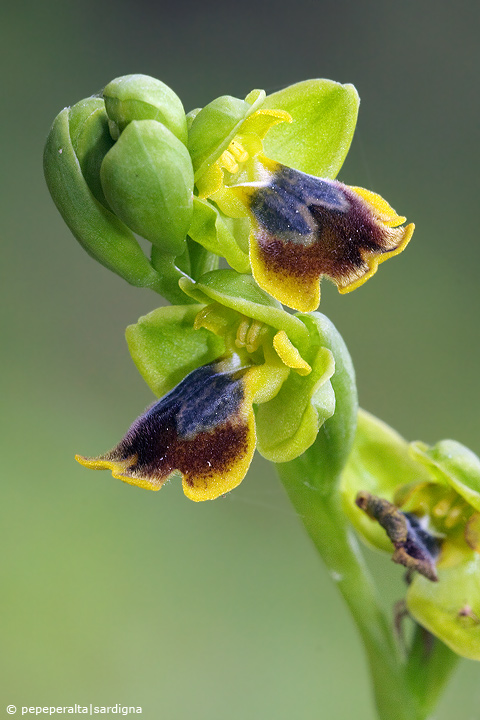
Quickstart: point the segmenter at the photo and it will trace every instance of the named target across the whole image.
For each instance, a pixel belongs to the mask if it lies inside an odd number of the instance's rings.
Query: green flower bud
[[[56,117],[47,139],[44,155],[44,171],[48,187],[54,201],[62,216],[74,235],[88,253],[100,263],[122,277],[132,285],[157,289],[162,280],[145,256],[132,231],[106,207],[99,182],[95,182],[95,169],[102,157],[103,150],[109,143],[106,136],[106,116],[97,99],[89,99],[77,104],[74,108],[66,108]]]
[[[113,80],[104,88],[103,95],[112,133],[115,140],[132,120],[155,120],[161,123],[183,143],[187,143],[187,125],[184,109],[180,98],[166,85],[158,79],[143,74],[133,74],[120,77]]]
[[[98,201],[108,208],[108,206],[100,180],[100,167],[106,153],[110,150],[114,143],[109,132],[108,120],[103,100],[100,98],[92,97],[81,101],[72,107],[69,112],[69,129],[72,145],[80,166],[83,175],[89,188]]]
[[[134,231],[159,247],[163,252],[177,256],[184,252],[186,235],[191,222],[193,199],[193,171],[187,148],[162,124],[154,120],[131,121],[103,160],[100,173],[103,190],[110,205],[119,218]]]

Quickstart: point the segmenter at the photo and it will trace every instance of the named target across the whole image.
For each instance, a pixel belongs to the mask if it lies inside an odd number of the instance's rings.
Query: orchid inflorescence
[[[418,624],[459,654],[480,660],[480,460],[460,444],[448,440],[431,448],[421,443],[408,444],[391,429],[358,408],[353,366],[342,338],[327,317],[318,312],[321,278],[328,277],[342,294],[354,290],[375,274],[379,264],[404,250],[415,229],[380,196],[364,188],[348,186],[335,179],[349,149],[356,122],[359,100],[354,86],[310,79],[269,95],[254,89],[244,100],[226,95],[186,114],[178,96],[161,81],[141,74],[113,79],[101,93],[62,111],[55,119],[45,148],[45,173],[52,197],[74,235],[93,258],[135,286],[152,289],[173,304],[156,309],[127,329],[129,351],[142,376],[159,399],[136,420],[114,450],[94,458],[76,456],[81,465],[94,469],[110,469],[115,478],[156,491],[176,472],[182,476],[185,495],[195,501],[212,500],[234,489],[245,478],[255,450],[276,464],[295,505],[301,507],[300,485],[310,487],[323,497],[342,498],[343,514],[333,532],[342,533],[346,516],[369,546],[394,552],[394,559],[408,568],[407,609]],[[307,528],[314,539],[323,501],[315,496],[306,502]],[[151,252],[147,258],[136,235],[150,242]],[[220,257],[230,266],[219,270]]]

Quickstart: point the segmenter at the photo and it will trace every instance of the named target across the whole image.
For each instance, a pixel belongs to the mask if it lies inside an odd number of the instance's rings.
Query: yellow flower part
[[[273,340],[273,345],[277,353],[286,365],[296,370],[301,375],[308,375],[311,371],[311,367],[301,356],[297,348],[290,341],[286,333],[282,330],[276,334]]]
[[[358,288],[375,273],[379,264],[401,252],[407,245],[413,233],[414,224],[399,227],[406,219],[395,212],[382,197],[365,189],[347,186],[337,181],[318,178],[286,167],[261,156],[256,165],[257,180],[252,181],[235,178],[235,183],[216,193],[214,199],[226,215],[239,216],[246,209],[251,219],[249,256],[253,274],[258,284],[278,300],[288,306],[304,312],[315,310],[320,302],[320,279],[325,275],[335,283],[342,294]]]
[[[75,457],[81,464],[90,469],[111,469],[113,477],[146,489],[159,490],[174,471],[179,471],[183,478],[184,495],[195,501],[210,500],[230,491],[240,483],[248,470],[256,445],[253,406],[255,379],[251,369],[224,368],[221,363],[213,363],[194,370],[173,390],[153,405],[135,421],[121,442],[110,452],[97,458]]]
[[[200,199],[209,198],[216,199],[215,195],[222,191],[223,186],[228,183],[233,176],[241,177],[247,180],[253,180],[255,175],[255,158],[263,152],[263,140],[268,131],[274,126],[282,122],[291,122],[291,117],[286,111],[261,109],[253,113],[244,120],[238,132],[220,156],[196,181]],[[240,217],[246,213],[241,205],[237,205],[237,211]]]

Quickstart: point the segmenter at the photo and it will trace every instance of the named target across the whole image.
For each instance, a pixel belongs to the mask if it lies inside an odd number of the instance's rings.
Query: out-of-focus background
[[[326,77],[355,84],[362,100],[358,130],[340,180],[377,191],[418,226],[408,250],[381,267],[376,277],[351,295],[341,296],[325,281],[321,308],[342,331],[357,368],[361,404],[410,438],[432,442],[451,435],[479,452],[479,291],[480,247],[478,236],[479,5],[468,1],[336,2],[322,0],[213,2],[23,0],[3,5],[0,27],[3,87],[1,176],[2,316],[1,546],[3,555],[1,713],[7,705],[142,705],[145,718],[212,720],[371,719],[374,715],[361,647],[354,626],[268,464],[258,458],[243,485],[223,500],[197,505],[184,498],[178,481],[153,494],[79,467],[73,460],[74,452],[94,455],[112,447],[152,398],[129,358],[123,335],[125,326],[160,303],[154,294],[133,288],[92,261],[78,246],[55,209],[42,179],[42,146],[52,120],[62,108],[96,92],[115,76],[139,71],[159,77],[179,94],[188,110],[224,93],[244,97],[252,88],[276,89],[309,77]],[[480,665],[463,661],[440,706],[436,720],[478,718]],[[386,558],[368,555],[375,572],[384,578],[386,603],[402,597],[401,571]]]

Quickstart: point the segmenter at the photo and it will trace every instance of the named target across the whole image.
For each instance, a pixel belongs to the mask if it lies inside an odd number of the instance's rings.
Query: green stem
[[[308,452],[303,457],[290,462],[277,465],[280,477],[293,504],[345,600],[357,625],[364,643],[371,672],[378,711],[381,720],[421,720],[424,716],[420,714],[414,700],[407,689],[401,666],[400,656],[372,580],[361,555],[355,538],[348,526],[337,493],[322,494],[318,488],[318,479],[304,473]]]
[[[442,642],[416,623],[411,649],[405,669],[406,679],[411,692],[417,697],[425,717],[433,710],[446,683],[460,658]]]
[[[339,333],[328,319],[318,313],[297,316],[309,327],[311,340],[330,349],[335,359],[335,372],[331,380],[336,400],[335,413],[321,427],[314,443],[303,455],[289,462],[277,464],[277,469],[291,501],[341,593],[357,626],[364,644],[371,674],[378,713],[380,720],[426,720],[454,666],[455,655],[437,640],[426,656],[419,629],[406,659],[402,656],[393,633],[393,618],[386,614],[373,581],[341,505],[340,478],[352,448],[356,430],[358,407],[354,371],[348,351]]]

